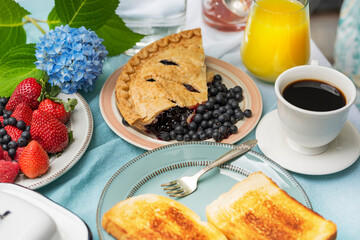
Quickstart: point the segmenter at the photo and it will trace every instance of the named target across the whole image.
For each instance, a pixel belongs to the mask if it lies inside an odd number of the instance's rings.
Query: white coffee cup
[[[316,61],[309,65],[298,66],[287,70],[279,75],[275,83],[275,91],[278,101],[278,113],[282,129],[286,135],[289,146],[299,153],[309,155],[315,155],[324,152],[328,147],[329,143],[335,139],[341,131],[346,121],[350,107],[355,102],[356,94],[356,88],[352,81],[345,75],[331,68],[319,66]],[[346,100],[346,105],[336,110],[326,111],[311,111],[300,108],[288,102],[283,96],[284,89],[293,82],[305,79],[310,79],[319,80],[334,86],[342,92]]]

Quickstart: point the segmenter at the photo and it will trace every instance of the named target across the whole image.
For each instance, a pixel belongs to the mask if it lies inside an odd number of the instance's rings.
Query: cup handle
[[[311,60],[311,61],[310,65],[317,66],[319,65],[319,61],[317,60]]]

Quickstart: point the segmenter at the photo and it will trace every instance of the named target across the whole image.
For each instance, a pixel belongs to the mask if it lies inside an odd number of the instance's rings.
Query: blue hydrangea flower
[[[47,34],[40,38],[40,42],[36,46],[36,55],[37,60],[35,63],[37,68],[47,72],[51,85],[58,85],[64,93],[74,93],[79,90],[92,91],[94,85],[98,76],[102,73],[103,62],[108,53],[102,43],[103,39],[98,38],[95,32],[88,30],[84,27],[76,28],[72,28],[67,25],[58,27],[48,32]]]

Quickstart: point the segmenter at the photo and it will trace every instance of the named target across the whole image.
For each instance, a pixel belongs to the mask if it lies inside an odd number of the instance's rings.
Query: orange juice
[[[284,0],[254,0],[252,6],[247,23],[241,48],[242,61],[249,71],[255,76],[265,81],[274,82],[279,74],[292,67],[305,64],[309,61],[310,54],[309,12],[308,7],[308,1]]]

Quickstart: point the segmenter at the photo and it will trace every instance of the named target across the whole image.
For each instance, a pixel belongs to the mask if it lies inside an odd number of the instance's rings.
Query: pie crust
[[[173,107],[177,106],[190,108],[207,101],[208,96],[206,74],[205,57],[202,42],[201,30],[198,28],[170,35],[155,42],[145,47],[132,57],[124,67],[117,81],[115,89],[116,99],[117,106],[125,120],[131,125],[141,130],[145,130],[145,126],[152,123],[160,113]]]

